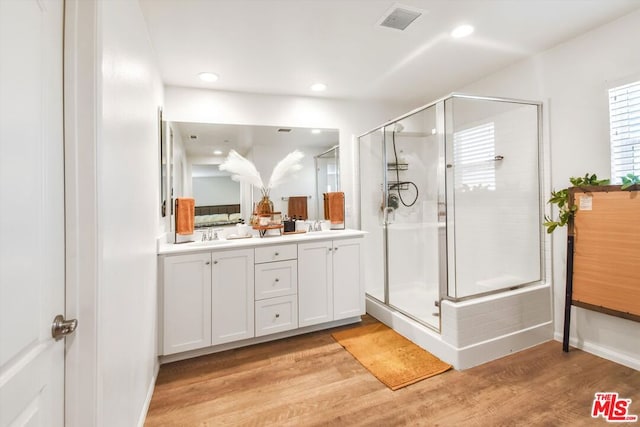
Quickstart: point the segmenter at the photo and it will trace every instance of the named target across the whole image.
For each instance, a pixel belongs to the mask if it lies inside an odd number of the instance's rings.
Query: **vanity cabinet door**
[[[197,254],[166,256],[163,263],[162,327],[163,327],[161,352],[165,355],[211,346],[211,253],[197,253]]]
[[[298,244],[298,293],[299,327],[309,326],[333,320],[333,288],[332,284],[333,268],[332,259],[333,245],[331,240]]]
[[[224,250],[212,252],[212,292],[211,296],[212,312],[211,324],[212,330],[212,345],[220,344],[254,337],[254,249],[245,249],[241,250]]]
[[[365,300],[364,291],[362,281],[361,246],[361,239],[346,239],[333,241],[333,284],[334,320],[341,319],[363,315],[366,311],[364,306]]]

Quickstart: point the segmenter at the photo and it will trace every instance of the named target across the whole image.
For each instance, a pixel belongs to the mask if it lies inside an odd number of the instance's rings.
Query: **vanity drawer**
[[[260,247],[255,249],[255,263],[261,263],[277,261],[296,259],[297,257],[297,244],[288,244],[286,245],[281,245],[264,247]]]
[[[287,296],[268,299],[255,302],[255,336],[257,337],[285,331],[295,329],[298,327],[297,295],[291,295]]]
[[[255,300],[291,295],[297,294],[297,260],[289,260],[255,265]]]

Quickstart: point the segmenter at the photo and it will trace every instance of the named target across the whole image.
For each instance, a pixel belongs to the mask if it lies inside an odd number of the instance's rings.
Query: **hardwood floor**
[[[630,414],[640,415],[640,372],[575,349],[566,354],[562,352],[560,343],[553,341],[465,371],[450,371],[393,392],[376,379],[330,336],[334,329],[168,364],[161,367],[145,426],[242,426],[247,425],[308,426],[402,426],[557,426],[607,425],[603,418],[593,419],[589,416],[595,392],[618,392],[621,398],[631,399]],[[376,322],[372,317],[365,316],[363,323]]]

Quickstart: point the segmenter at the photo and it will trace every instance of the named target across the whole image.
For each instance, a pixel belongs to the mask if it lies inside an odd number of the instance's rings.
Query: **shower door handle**
[[[387,207],[385,208],[384,209],[384,215],[383,219],[385,225],[393,223],[395,220],[395,209],[392,207]],[[390,220],[390,215],[388,214],[392,214],[392,220]]]

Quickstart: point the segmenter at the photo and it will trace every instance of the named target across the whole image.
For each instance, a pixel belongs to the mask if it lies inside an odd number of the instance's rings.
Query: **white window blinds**
[[[620,184],[622,176],[629,174],[640,175],[640,81],[609,89],[610,126],[611,138],[611,182]]]
[[[454,143],[455,185],[464,189],[469,189],[482,188],[491,190],[495,190],[495,138],[494,123],[490,122],[478,126],[454,132]]]

